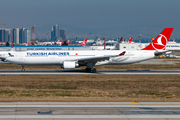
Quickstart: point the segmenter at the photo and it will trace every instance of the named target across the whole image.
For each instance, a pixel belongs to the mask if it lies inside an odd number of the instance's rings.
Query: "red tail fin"
[[[64,42],[60,42],[59,46],[60,44],[60,47],[63,43]]]
[[[121,43],[123,38],[122,36],[119,41]]]
[[[25,45],[28,46],[29,46],[29,42]]]
[[[13,41],[12,39],[11,49],[13,49]]]
[[[133,38],[132,36],[127,42],[127,43],[131,43]]]
[[[165,50],[166,46],[166,45],[168,42],[170,37],[173,30],[173,28],[165,28],[156,38],[153,42],[146,47],[140,50]]]
[[[106,41],[104,36],[104,51],[106,48]]]
[[[60,38],[59,40],[56,42],[60,42]]]
[[[82,44],[78,46],[85,46],[87,42],[88,39],[87,38],[82,42]]]
[[[69,44],[70,43],[70,39],[65,43]]]

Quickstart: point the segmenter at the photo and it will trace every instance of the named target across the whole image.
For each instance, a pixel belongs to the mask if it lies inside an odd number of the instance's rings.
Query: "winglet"
[[[153,40],[153,42],[146,47],[140,50],[165,50],[166,46],[166,45],[168,42],[170,37],[173,30],[173,28],[166,28],[155,38],[157,39]]]
[[[124,51],[118,55],[121,56],[125,54],[126,52],[127,51]]]

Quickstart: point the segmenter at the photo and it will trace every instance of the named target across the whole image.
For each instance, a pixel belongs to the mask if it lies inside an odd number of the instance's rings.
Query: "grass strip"
[[[47,76],[41,75],[36,75],[32,76],[24,75],[10,75],[12,76],[4,75],[0,75],[0,101],[180,101],[180,75],[89,75],[45,75]]]

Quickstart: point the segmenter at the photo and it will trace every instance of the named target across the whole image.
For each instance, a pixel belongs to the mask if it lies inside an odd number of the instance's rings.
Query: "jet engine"
[[[79,66],[79,63],[78,65],[76,61],[65,61],[63,64],[63,69],[74,69]]]

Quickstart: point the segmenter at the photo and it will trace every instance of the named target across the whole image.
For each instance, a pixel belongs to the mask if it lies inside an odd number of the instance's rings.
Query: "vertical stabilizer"
[[[166,28],[155,38],[157,39],[153,40],[153,42],[146,47],[140,50],[165,50],[166,46],[166,45],[168,42],[170,37],[173,30],[173,28]]]

